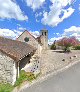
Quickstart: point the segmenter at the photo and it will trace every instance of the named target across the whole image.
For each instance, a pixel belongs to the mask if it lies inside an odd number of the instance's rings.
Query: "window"
[[[45,31],[45,35],[46,37],[46,33]]]
[[[42,34],[43,36],[43,31]]]
[[[29,40],[29,38],[27,37],[23,39],[25,40],[23,41],[28,42]]]

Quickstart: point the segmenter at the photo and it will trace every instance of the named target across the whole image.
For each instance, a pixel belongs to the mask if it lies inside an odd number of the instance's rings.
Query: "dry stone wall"
[[[14,72],[13,74],[14,69],[13,71],[14,67],[13,69],[14,64],[14,60],[4,54],[0,52],[0,82],[7,82],[11,84],[13,84],[13,76]]]

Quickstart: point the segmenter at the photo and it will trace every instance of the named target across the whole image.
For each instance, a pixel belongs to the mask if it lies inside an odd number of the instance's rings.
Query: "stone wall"
[[[48,30],[41,30],[41,43],[43,44],[42,49],[45,50],[49,49],[48,46]]]
[[[17,39],[18,41],[25,42],[33,46],[34,47],[38,48],[38,43],[36,39],[31,35],[30,34],[30,33],[26,31],[18,38]],[[29,41],[27,42],[24,40],[26,37],[29,38]]]
[[[16,73],[17,73],[16,69],[16,65],[13,59],[5,55],[7,54],[3,54],[1,51],[0,54],[0,82],[5,82],[6,83],[7,82],[11,84],[15,84],[14,83],[16,80]]]
[[[40,68],[41,70],[40,65],[40,60],[38,59],[40,59],[37,55],[33,55],[30,60],[30,63],[25,65],[25,67],[24,67],[20,70],[25,70],[27,72],[31,72],[35,74],[35,75],[39,73],[40,73]]]
[[[29,44],[37,49],[36,52],[39,56],[41,53],[42,47],[35,38],[31,35],[30,34],[30,33],[26,31],[18,38],[17,39],[18,41],[25,42],[24,38],[25,39],[27,36],[29,39],[30,40],[27,42],[25,43]]]

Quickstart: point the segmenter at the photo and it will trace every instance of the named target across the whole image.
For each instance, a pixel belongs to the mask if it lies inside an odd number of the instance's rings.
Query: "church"
[[[3,82],[7,83],[5,82],[9,83],[13,85],[18,77],[19,77],[19,74],[20,70],[25,70],[27,72],[31,72],[35,74],[36,72],[36,74],[40,72],[40,62],[39,58],[42,52],[43,51],[48,49],[48,30],[44,29],[40,31],[40,36],[36,38],[27,31],[27,30],[22,33],[16,40],[8,39],[10,38],[0,37],[0,82]]]
[[[36,48],[37,49],[36,52],[39,56],[40,55],[42,51],[49,49],[48,48],[48,30],[44,29],[40,30],[40,36],[36,38],[28,31],[26,29],[16,40],[27,43],[28,44]]]

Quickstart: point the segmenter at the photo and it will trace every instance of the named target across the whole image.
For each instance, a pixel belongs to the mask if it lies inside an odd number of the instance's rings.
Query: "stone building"
[[[42,50],[47,50],[48,48],[48,30],[44,29],[42,30],[40,30],[40,36],[36,38],[32,35],[31,35],[29,31],[27,31],[27,30],[22,33],[17,39],[17,40],[22,42],[26,42],[26,43],[31,45],[37,49],[36,52],[39,56],[40,55]]]
[[[40,39],[42,44],[42,48],[43,50],[47,50],[48,48],[48,30],[44,29],[40,31],[40,36],[41,38]]]
[[[0,37],[0,82],[7,82],[11,84],[15,84],[14,83],[19,76],[19,72],[23,67],[24,69],[25,65],[30,63],[30,59],[33,54],[35,53],[36,49],[32,46],[26,43],[15,40],[7,39],[9,38]]]
[[[12,40],[7,38],[1,37],[0,38],[0,82],[7,82],[11,84],[14,84],[16,80],[19,76],[19,71],[22,70],[23,70],[35,73],[40,70],[40,62],[38,61],[39,57],[36,57],[40,55],[42,50],[47,50],[48,48],[48,31],[44,29],[40,31],[40,36],[36,38],[29,33],[28,31],[24,31],[17,39],[18,40]]]

